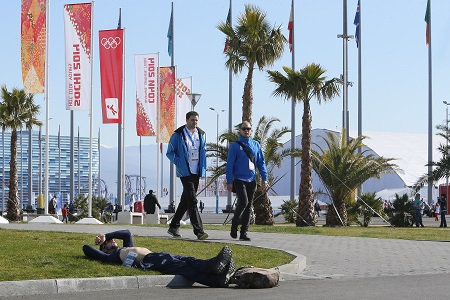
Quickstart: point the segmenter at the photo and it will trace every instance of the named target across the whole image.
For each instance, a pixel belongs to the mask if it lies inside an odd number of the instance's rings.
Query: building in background
[[[46,135],[42,135],[39,139],[39,131],[32,131],[32,170],[29,170],[29,131],[18,131],[17,156],[18,190],[18,195],[21,207],[24,207],[29,204],[29,175],[32,179],[32,198],[31,205],[35,205],[35,200],[39,192],[44,193],[45,144]],[[59,141],[57,135],[49,135],[49,193],[48,197],[55,194],[62,193],[64,203],[68,201],[70,192],[70,136],[60,136]],[[89,186],[89,138],[83,137],[78,138],[74,137],[74,177],[75,197],[81,194],[87,194]],[[9,188],[10,152],[10,142],[11,132],[4,132],[4,141],[0,138],[0,154],[6,153],[0,160],[0,209],[4,202],[4,208],[0,210],[6,209]],[[93,195],[98,195],[98,181],[99,163],[98,140],[96,138],[92,140],[92,161]]]

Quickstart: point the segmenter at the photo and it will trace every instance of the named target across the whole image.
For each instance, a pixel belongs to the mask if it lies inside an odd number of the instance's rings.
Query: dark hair
[[[199,114],[195,111],[188,111],[190,112],[186,113],[186,120],[188,120],[191,116],[195,116],[199,117]]]
[[[109,247],[108,249],[107,244],[111,241],[113,240],[105,240],[102,244],[101,243],[99,248],[100,250],[101,251],[105,253],[109,253],[117,249],[119,247]]]

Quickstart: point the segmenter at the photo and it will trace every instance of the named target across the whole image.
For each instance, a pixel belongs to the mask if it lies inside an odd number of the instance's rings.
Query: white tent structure
[[[377,155],[397,159],[393,162],[398,165],[402,172],[387,174],[383,174],[380,179],[369,179],[363,184],[362,191],[365,192],[375,193],[380,192],[380,197],[388,199],[395,196],[396,193],[403,195],[405,191],[409,193],[410,189],[415,183],[420,176],[427,173],[428,154],[427,151],[427,134],[400,133],[378,132],[367,132],[363,133],[367,137],[364,142],[369,150]],[[272,187],[277,195],[289,195],[290,175],[290,163],[289,159],[284,159],[280,168],[274,170],[274,175],[281,179]],[[318,199],[322,201],[330,203],[329,198],[317,175],[313,171],[313,189],[316,194],[319,194]],[[321,137],[326,137],[326,131],[330,131],[323,129],[315,129],[311,131],[313,149],[317,149],[317,145],[327,148]],[[444,139],[436,135],[433,138],[433,160],[436,161],[440,159],[441,155],[437,149],[440,143],[445,143]],[[420,192],[425,201],[432,204],[438,195],[438,184],[442,184],[446,181],[444,180],[432,187],[433,189],[433,198],[428,202],[427,195],[427,187],[424,187]],[[298,188],[300,184],[300,171],[301,163],[299,158],[295,169],[296,171],[296,189],[298,194]],[[301,149],[301,134],[296,137],[296,146]],[[284,144],[284,148],[290,148],[290,140]],[[350,138],[358,135],[351,131]],[[339,132],[333,132],[339,135]]]

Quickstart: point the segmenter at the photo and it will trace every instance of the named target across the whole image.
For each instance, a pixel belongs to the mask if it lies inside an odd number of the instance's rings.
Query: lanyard
[[[191,142],[192,147],[195,148],[196,148],[195,145],[194,139],[193,138],[193,134],[192,136],[189,130],[187,130],[187,127],[184,127],[184,130],[186,134],[189,138],[189,139]]]

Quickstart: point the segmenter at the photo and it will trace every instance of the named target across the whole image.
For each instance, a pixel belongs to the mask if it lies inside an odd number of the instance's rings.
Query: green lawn
[[[148,275],[161,274],[157,272],[122,267],[118,265],[109,265],[85,258],[81,248],[85,244],[93,244],[95,235],[74,233],[12,230],[0,229],[0,258],[1,264],[0,281],[33,280],[56,278],[82,278],[116,276]],[[164,252],[207,259],[215,256],[224,245],[217,243],[203,243],[181,240],[151,238],[134,236],[135,244],[157,252]],[[260,267],[269,268],[284,264],[292,261],[293,257],[285,252],[238,245],[230,245],[237,266],[252,265]]]

